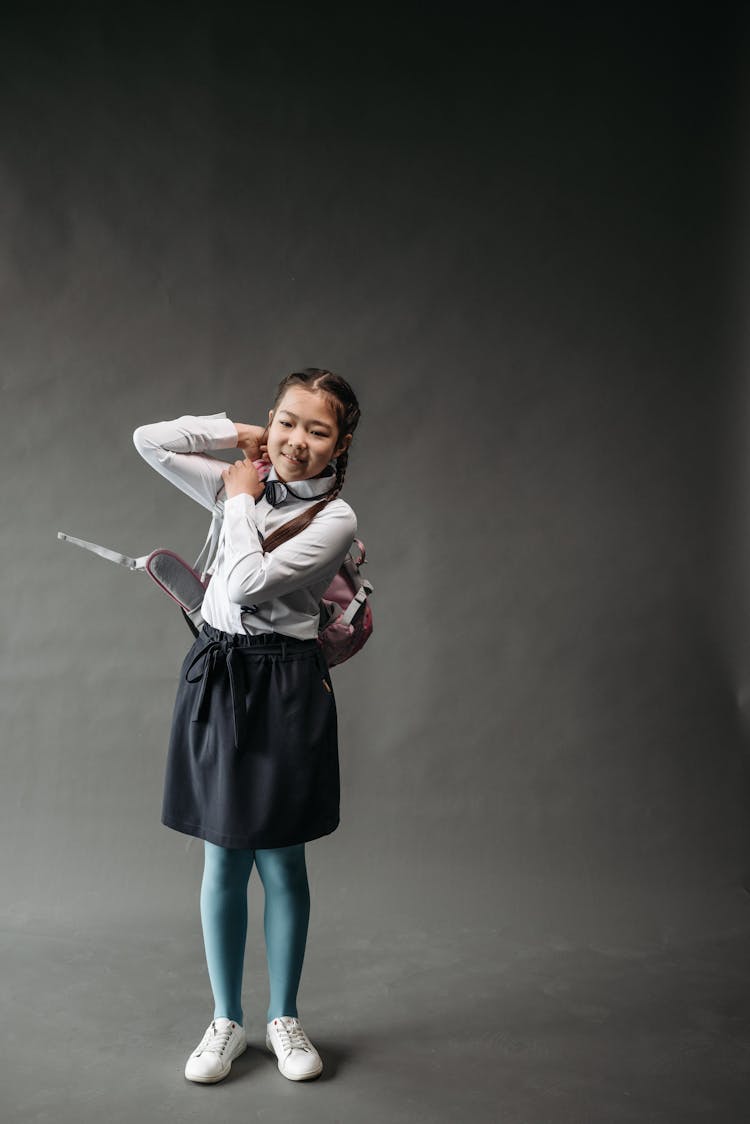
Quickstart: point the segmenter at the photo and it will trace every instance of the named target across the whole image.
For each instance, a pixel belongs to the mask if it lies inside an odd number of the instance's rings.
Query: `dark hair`
[[[360,408],[353,390],[344,378],[328,370],[312,367],[307,367],[287,375],[279,382],[273,405],[274,412],[289,388],[299,385],[313,392],[321,392],[325,394],[334,413],[338,429],[336,445],[339,444],[344,435],[354,432],[360,419]],[[268,552],[308,526],[317,512],[338,496],[343,487],[349,454],[347,448],[337,455],[336,462],[336,482],[323,499],[286,523],[273,532],[264,540],[263,549]],[[269,424],[264,432],[261,443],[267,443]]]

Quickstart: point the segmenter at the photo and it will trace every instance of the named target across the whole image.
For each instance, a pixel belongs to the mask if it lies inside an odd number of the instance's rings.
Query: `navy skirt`
[[[227,633],[204,622],[182,664],[172,719],[165,773],[161,822],[171,828],[229,848],[273,848],[294,845],[331,833],[338,826],[340,789],[336,705],[328,665],[317,639],[302,640],[274,632],[257,635]]]

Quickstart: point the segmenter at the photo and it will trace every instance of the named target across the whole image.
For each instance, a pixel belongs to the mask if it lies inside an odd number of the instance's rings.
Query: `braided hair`
[[[353,433],[360,419],[360,408],[354,392],[348,382],[342,377],[324,369],[308,367],[286,375],[279,383],[273,405],[274,412],[289,387],[301,385],[313,392],[319,391],[325,394],[337,420],[339,441],[347,433]],[[308,526],[319,511],[339,495],[343,487],[348,461],[349,452],[347,446],[336,458],[336,479],[334,485],[322,500],[313,505],[274,531],[264,540],[263,549],[267,553]],[[268,425],[260,442],[267,443]]]

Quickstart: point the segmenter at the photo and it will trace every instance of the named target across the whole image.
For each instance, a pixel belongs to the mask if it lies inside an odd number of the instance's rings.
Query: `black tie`
[[[278,507],[285,501],[288,494],[299,499],[308,499],[313,497],[301,496],[294,492],[291,487],[276,478],[275,480],[265,480],[264,487],[265,498],[272,507]]]
[[[287,497],[288,490],[286,485],[281,481],[277,480],[265,481],[264,487],[266,499],[271,506],[277,507],[284,502]]]

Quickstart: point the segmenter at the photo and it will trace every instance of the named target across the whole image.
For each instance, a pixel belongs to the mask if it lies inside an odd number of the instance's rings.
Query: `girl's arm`
[[[224,525],[228,598],[239,605],[251,601],[270,600],[326,578],[331,580],[346,556],[358,529],[356,515],[348,504],[333,502],[316,514],[310,525],[271,552],[264,554],[258,536],[255,515],[255,501],[251,495],[241,493],[224,500]]]
[[[238,429],[223,411],[212,415],[184,415],[176,419],[139,426],[133,433],[133,444],[146,462],[179,489],[206,508],[213,510],[225,484],[220,473],[228,466],[225,461],[205,455],[204,450],[238,447]]]

